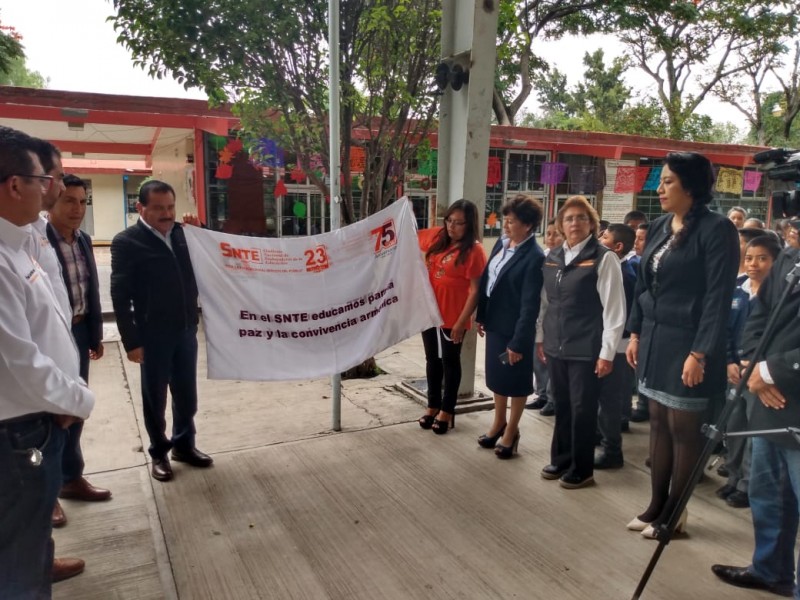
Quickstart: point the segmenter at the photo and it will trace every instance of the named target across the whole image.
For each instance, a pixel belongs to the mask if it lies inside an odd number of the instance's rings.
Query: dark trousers
[[[548,369],[546,364],[541,362],[536,354],[534,354],[533,361],[535,385],[535,391],[537,398],[545,401],[549,401],[549,390],[550,390]]]
[[[583,478],[593,475],[594,449],[594,442],[597,425],[599,380],[595,374],[596,361],[564,360],[547,355],[547,363],[552,387],[551,391],[555,410],[555,424],[551,448],[551,464],[561,469],[567,469],[568,474]]]
[[[751,466],[752,438],[748,437],[734,437],[726,438],[725,444],[727,451],[725,459],[725,465],[729,472],[726,484],[734,486],[738,491],[748,493]],[[741,432],[748,429],[748,423],[752,413],[754,403],[761,401],[749,391],[745,391],[732,410],[725,428],[729,432]],[[728,389],[730,394],[731,388],[730,383]]]
[[[422,336],[426,359],[427,395],[429,408],[441,410],[450,414],[454,414],[462,374],[460,357],[462,344],[456,344],[446,338],[450,337],[451,330],[435,327],[423,331]]]
[[[606,455],[622,457],[622,447],[621,424],[626,402],[630,413],[631,403],[631,380],[633,376],[633,372],[628,364],[624,353],[617,353],[614,358],[612,372],[600,380],[598,425],[602,438],[602,445]]]
[[[143,345],[144,361],[141,365],[141,374],[144,423],[150,439],[149,454],[155,458],[164,458],[172,446],[184,450],[193,448],[195,444],[194,416],[197,410],[196,368],[197,364],[197,327],[192,327],[179,333],[169,334],[154,333],[145,335]],[[168,388],[172,398],[173,423],[171,440],[166,437],[166,421],[165,416]]]
[[[55,425],[50,415],[39,415],[9,423],[0,423],[0,597],[18,600],[38,600],[51,598],[51,575],[53,559],[52,530],[52,514],[61,484],[61,456],[66,432]],[[38,449],[43,457],[38,467],[31,462],[32,449]]]
[[[63,482],[68,483],[82,476],[85,466],[80,441],[84,422],[80,421],[71,425],[67,430],[62,461],[62,468]],[[80,376],[88,383],[89,377],[89,351],[90,339],[88,323],[86,319],[72,326],[72,333],[78,348]]]

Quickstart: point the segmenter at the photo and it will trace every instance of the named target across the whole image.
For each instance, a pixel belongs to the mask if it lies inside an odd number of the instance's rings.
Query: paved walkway
[[[525,411],[519,458],[501,462],[474,441],[490,424],[490,412],[458,415],[456,431],[438,437],[416,425],[422,407],[395,387],[402,380],[425,375],[419,335],[382,353],[377,360],[386,373],[370,380],[346,381],[343,386],[341,432],[331,432],[329,381],[262,383],[206,380],[202,343],[199,380],[198,446],[215,457],[214,468],[198,471],[175,463],[175,480],[162,484],[150,478],[145,457],[138,371],[126,360],[118,342],[107,341],[104,359],[92,364],[91,383],[99,402],[84,431],[84,448],[90,481],[114,490],[111,502],[96,504],[62,501],[70,523],[54,533],[58,556],[81,556],[88,562],[85,574],[54,586],[56,599],[337,599],[566,599],[629,598],[656,545],[625,529],[625,523],[642,509],[648,498],[649,476],[644,464],[647,440],[647,424],[635,425],[624,437],[626,465],[622,470],[596,473],[597,486],[571,492],[540,478],[539,471],[547,461],[553,420]],[[721,482],[715,474],[700,485],[690,503],[689,533],[668,546],[643,598],[766,598],[771,596],[724,586],[709,572],[711,563],[747,564],[753,543],[749,511],[731,509],[712,495]],[[107,327],[107,340],[114,340],[114,327]],[[484,386],[480,368],[476,386]]]

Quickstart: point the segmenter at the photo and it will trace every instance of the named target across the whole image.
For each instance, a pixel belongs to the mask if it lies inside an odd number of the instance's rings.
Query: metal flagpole
[[[340,138],[340,101],[339,92],[340,88],[339,75],[339,0],[328,0],[328,13],[329,36],[328,42],[330,59],[329,74],[329,165],[330,187],[330,210],[331,232],[340,228]],[[332,430],[341,431],[341,374],[336,374],[331,377],[332,395]]]

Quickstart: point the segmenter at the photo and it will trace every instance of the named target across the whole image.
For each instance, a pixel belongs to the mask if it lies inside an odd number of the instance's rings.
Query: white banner
[[[418,244],[411,204],[403,198],[386,209],[362,221],[330,233],[293,239],[257,238],[225,234],[188,226],[184,228],[199,289],[207,341],[208,376],[212,379],[271,380],[311,379],[340,373],[391,346],[427,328],[440,325],[442,321]]]

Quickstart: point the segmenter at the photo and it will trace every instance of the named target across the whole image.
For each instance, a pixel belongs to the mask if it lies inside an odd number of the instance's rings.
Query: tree
[[[638,27],[626,29],[621,35],[637,64],[655,82],[657,96],[667,116],[670,137],[680,139],[684,137],[692,115],[710,92],[722,81],[750,67],[751,49],[761,41],[779,39],[783,32],[795,30],[796,18],[791,9],[792,3],[779,0],[684,0],[677,2],[645,2],[630,8],[629,21],[639,23]],[[742,60],[734,61],[733,56],[739,56]]]
[[[203,87],[213,102],[230,102],[241,119],[246,138],[268,137],[296,156],[299,164],[325,197],[331,192],[322,172],[312,169],[312,157],[319,154],[324,165],[328,163],[328,114],[327,3],[323,0],[289,3],[272,0],[132,0],[113,0],[117,14],[111,18],[121,43],[133,53],[135,63],[159,79],[170,75],[186,86]],[[432,66],[438,61],[441,14],[437,0],[341,0],[340,19],[342,168],[343,172],[343,220],[348,223],[382,208],[395,197],[396,164],[406,164],[419,140],[425,139],[433,127],[437,101],[430,91]],[[351,145],[363,148],[366,157],[360,204],[355,203],[349,160]]]
[[[16,60],[24,59],[24,52],[21,43],[21,37],[14,27],[2,25],[0,21],[0,73],[4,74],[9,72],[12,68]]]
[[[574,96],[577,110],[583,113],[590,113],[601,122],[611,124],[628,104],[631,97],[631,88],[625,85],[623,78],[624,74],[627,69],[627,60],[623,58],[615,58],[609,68],[606,67],[603,49],[598,49],[593,54],[585,53],[583,61],[586,68],[583,82],[578,83]]]
[[[782,91],[782,96],[780,102],[780,107],[782,111],[783,133],[783,138],[787,140],[791,137],[791,130],[794,121],[800,111],[800,41],[795,41],[794,46],[794,56],[786,73],[782,73],[778,65],[773,66],[772,71],[780,84]]]
[[[634,17],[632,9],[644,6],[652,6],[659,10],[669,11],[672,3],[666,0],[500,0],[497,48],[497,70],[493,100],[493,109],[497,122],[502,125],[514,125],[519,111],[534,90],[536,74],[548,66],[535,52],[535,40],[557,39],[567,34],[586,36],[596,33],[616,33],[641,27],[641,19]]]
[[[769,145],[771,136],[767,135],[765,119],[765,106],[764,101],[766,94],[764,89],[773,68],[780,62],[779,49],[772,41],[758,40],[752,47],[737,51],[736,59],[744,65],[740,77],[730,77],[719,81],[711,91],[724,102],[733,106],[746,117],[755,138],[755,143],[762,145]]]
[[[49,80],[43,76],[40,72],[30,70],[27,66],[24,58],[16,58],[11,61],[8,70],[0,73],[0,85],[34,88],[45,88]]]

